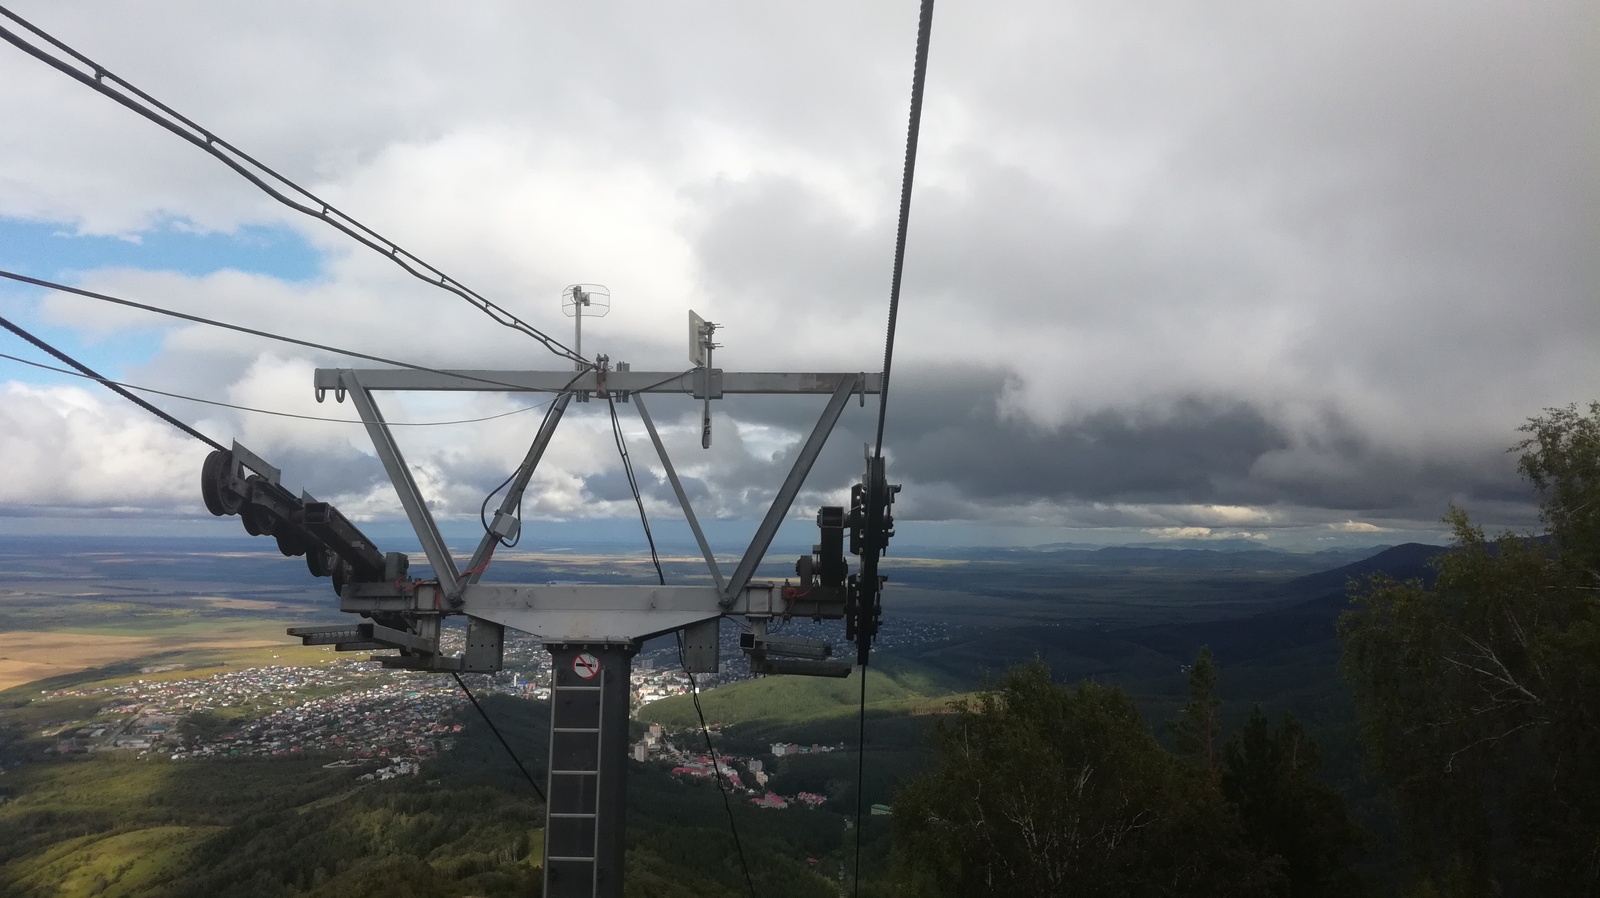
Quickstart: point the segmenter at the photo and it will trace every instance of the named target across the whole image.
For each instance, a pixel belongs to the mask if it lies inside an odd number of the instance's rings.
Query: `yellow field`
[[[297,644],[289,637],[269,638],[259,631],[247,634],[200,639],[184,636],[122,636],[60,632],[21,631],[0,635],[0,690],[55,676],[71,673],[106,664],[177,649],[248,648]]]

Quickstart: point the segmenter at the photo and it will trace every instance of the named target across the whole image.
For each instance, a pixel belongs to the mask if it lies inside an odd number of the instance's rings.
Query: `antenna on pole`
[[[575,341],[574,350],[579,359],[583,359],[581,334],[583,317],[603,317],[609,312],[610,300],[610,292],[605,286],[594,284],[574,284],[567,287],[562,295],[563,312],[568,317],[575,318]],[[575,364],[575,370],[582,371],[586,364],[580,361]]]
[[[713,350],[721,345],[713,342],[713,334],[720,325],[706,320],[690,309],[689,314],[689,359],[703,377],[709,378],[712,370],[711,366]],[[708,386],[704,391],[704,401],[702,419],[702,449],[708,449],[711,444],[711,415],[710,411],[711,391]]]

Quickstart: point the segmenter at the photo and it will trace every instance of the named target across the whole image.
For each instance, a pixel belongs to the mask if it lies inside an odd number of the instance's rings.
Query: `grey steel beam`
[[[569,371],[529,371],[461,370],[433,372],[404,369],[316,369],[314,387],[320,391],[355,390],[358,383],[369,390],[392,391],[527,392],[599,391],[598,373],[592,370],[576,377]],[[777,372],[717,372],[712,383],[720,382],[720,390],[712,389],[712,399],[724,394],[831,394],[847,384],[849,393],[874,394],[881,392],[881,374]],[[706,368],[680,372],[605,371],[605,388],[614,392],[696,395],[696,382]]]
[[[747,585],[731,604],[724,604],[724,595],[712,586],[489,584],[481,583],[462,587],[462,607],[459,613],[550,639],[569,638],[600,641],[622,641],[645,638],[730,614],[761,619],[792,616],[838,619],[844,614],[843,593],[817,586],[806,588],[763,582]],[[406,585],[402,591],[387,583],[352,583],[341,600],[342,612],[432,613],[443,606],[447,593],[441,585],[425,582]]]
[[[723,604],[724,593],[711,586],[681,586],[593,584],[514,584],[480,583],[461,588],[462,609],[444,612],[486,617],[496,611],[614,611],[639,614],[666,613],[712,616],[723,613],[760,617],[792,615],[838,619],[842,614],[843,592],[816,585],[806,588],[764,581],[747,584],[731,604]],[[381,582],[350,584],[340,602],[340,611],[353,612],[439,613],[446,593],[440,585],[426,581],[400,585]]]
[[[555,430],[573,396],[572,392],[564,392],[557,397],[543,422],[522,463],[517,470],[493,519],[497,523],[517,507],[536,467],[549,444]],[[470,585],[479,581],[491,554],[503,534],[486,531],[468,565],[465,582]]]
[[[456,592],[459,572],[384,418],[376,403],[355,372],[346,370],[345,387],[361,417],[433,569],[435,576],[451,595]]]
[[[464,612],[475,616],[488,617],[497,611],[611,611],[645,614],[685,614],[704,616],[724,613],[783,613],[781,587],[771,584],[749,587],[730,610],[721,603],[723,593],[711,586],[679,586],[478,584],[463,590]],[[431,586],[421,583],[417,588],[417,602],[428,603]]]
[[[632,398],[635,405],[663,465],[669,481],[680,503],[687,521],[700,548],[719,593],[725,589],[725,581],[680,480],[643,401],[643,395],[636,395]]]
[[[745,553],[724,590],[724,602],[730,604],[750,580],[792,504],[811,468],[854,390],[854,377],[841,376],[834,392],[812,432],[800,451],[788,476],[779,490]]]
[[[605,642],[646,639],[676,631],[720,616],[721,610],[692,612],[625,612],[586,609],[569,611],[533,611],[493,610],[474,612],[474,616],[532,635],[546,641],[561,640],[575,640]]]

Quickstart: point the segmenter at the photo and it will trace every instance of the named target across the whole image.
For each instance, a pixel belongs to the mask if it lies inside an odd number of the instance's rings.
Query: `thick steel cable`
[[[457,374],[439,369],[341,348],[220,321],[53,282],[1,269],[0,277],[27,284],[103,302],[120,305],[222,329],[230,330],[285,343],[424,372],[457,377],[490,385],[522,391],[518,385],[462,374]]]
[[[873,460],[869,476],[874,479],[884,477],[883,444],[904,259],[917,153],[933,12],[934,0],[921,0],[897,232]],[[867,655],[864,648],[861,653],[861,679],[858,712],[858,756],[854,859],[853,894],[859,896],[864,793],[865,725]],[[868,504],[866,525],[871,545],[864,556],[859,576],[862,587],[881,593],[877,564],[879,550],[878,535],[884,528],[882,502],[873,494]]]
[[[901,284],[917,152],[934,1],[924,0],[921,4],[900,205],[880,394],[880,405],[876,432],[875,457],[881,458]]]
[[[92,71],[84,72],[37,46],[13,30],[0,25],[0,36],[20,49],[206,151],[285,206],[322,221],[387,258],[418,279],[459,296],[502,325],[532,337],[556,355],[587,366],[591,365],[573,350],[499,306],[301,186],[211,132],[1,5],[0,14]]]
[[[13,333],[98,382],[149,412],[197,439],[217,449],[226,451],[226,447],[114,382],[3,317],[0,317],[0,325]]]

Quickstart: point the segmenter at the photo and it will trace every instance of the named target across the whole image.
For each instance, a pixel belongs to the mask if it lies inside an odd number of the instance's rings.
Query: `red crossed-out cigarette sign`
[[[600,672],[600,660],[593,654],[585,652],[577,655],[572,662],[572,669],[578,676],[584,679],[591,679]]]

